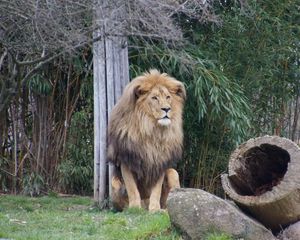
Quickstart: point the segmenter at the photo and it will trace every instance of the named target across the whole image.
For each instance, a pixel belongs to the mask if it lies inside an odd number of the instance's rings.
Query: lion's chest
[[[108,155],[109,161],[115,163],[118,167],[122,164],[126,165],[130,169],[134,176],[138,184],[142,184],[144,186],[139,186],[139,188],[150,188],[156,183],[159,178],[164,172],[167,168],[174,167],[174,162],[177,162],[181,156],[181,148],[180,144],[170,144],[166,141],[159,139],[152,138],[153,140],[149,141],[149,139],[143,140],[143,138],[130,138],[128,134],[124,134],[122,138],[120,135],[111,135],[110,138]]]
[[[119,156],[119,162],[127,165],[132,172],[138,182],[142,182],[148,186],[153,185],[167,168],[171,167],[173,162],[175,161],[174,156],[174,151],[170,151],[170,149],[167,149],[161,145],[157,144],[152,144],[146,143],[144,144],[131,142],[130,145],[127,145],[126,149],[120,150],[123,152]]]

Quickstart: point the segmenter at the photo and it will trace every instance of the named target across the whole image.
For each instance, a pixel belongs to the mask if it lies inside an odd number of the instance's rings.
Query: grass
[[[174,230],[171,226],[169,217],[167,213],[158,213],[152,214],[140,209],[130,209],[123,212],[101,211],[93,205],[92,199],[87,197],[71,197],[67,198],[51,197],[45,197],[33,198],[22,196],[4,195],[0,195],[0,238],[9,239],[35,240],[42,239],[63,239],[90,240],[94,239],[101,240],[136,240],[177,240],[182,239],[179,233]],[[208,233],[204,240],[233,240],[226,235],[219,233]]]
[[[21,196],[4,195],[6,196],[0,196],[0,238],[15,239],[26,239],[30,240],[43,239],[103,239],[107,240],[114,239],[122,240],[131,239],[143,239],[176,240],[182,238],[171,227],[169,218],[166,213],[159,213],[151,214],[143,210],[135,209],[131,209],[118,214],[111,211],[101,211],[93,207],[93,202],[90,198],[84,197],[65,198],[49,197],[32,198]]]

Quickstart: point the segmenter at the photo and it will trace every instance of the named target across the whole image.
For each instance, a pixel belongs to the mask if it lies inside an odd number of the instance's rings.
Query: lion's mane
[[[182,128],[182,114],[183,106],[186,94],[182,83],[164,73],[163,75],[156,70],[150,70],[150,72],[136,78],[129,83],[124,90],[123,94],[113,109],[110,118],[108,129],[108,149],[107,153],[108,161],[112,163],[116,166],[118,174],[120,175],[120,163],[124,164],[130,169],[134,176],[142,198],[149,197],[146,189],[151,189],[165,170],[171,167],[181,158],[182,154],[183,131]],[[167,127],[159,127],[153,118],[149,117],[144,106],[144,100],[137,101],[137,97],[149,91],[157,85],[162,85],[168,89],[173,98],[172,105],[172,123]]]

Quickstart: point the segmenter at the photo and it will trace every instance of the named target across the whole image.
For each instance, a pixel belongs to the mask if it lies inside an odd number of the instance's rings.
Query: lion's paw
[[[150,203],[149,206],[148,210],[150,211],[148,212],[157,212],[161,210],[160,204],[158,203]]]
[[[135,200],[137,201],[129,201],[129,208],[141,208],[142,206],[141,205],[141,201]]]

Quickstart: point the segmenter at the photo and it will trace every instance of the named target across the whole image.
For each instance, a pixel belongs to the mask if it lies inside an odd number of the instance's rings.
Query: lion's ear
[[[177,84],[176,95],[177,95],[181,97],[185,102],[186,98],[186,92],[185,88],[183,84],[179,84],[178,86]]]
[[[147,91],[143,89],[141,89],[143,88],[139,85],[135,87],[134,90],[134,95],[136,99],[137,99],[142,95],[146,93]]]

